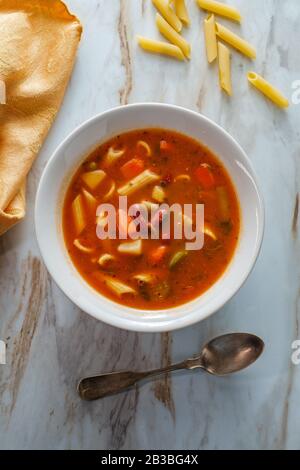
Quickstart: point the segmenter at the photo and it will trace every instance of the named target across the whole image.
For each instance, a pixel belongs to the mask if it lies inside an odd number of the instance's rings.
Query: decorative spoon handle
[[[148,378],[178,370],[184,369],[188,367],[188,361],[186,361],[181,363],[168,366],[168,367],[163,368],[146,372],[137,372],[129,371],[110,373],[88,378],[81,380],[78,386],[78,393],[83,400],[92,401],[124,391],[132,387],[142,380]]]

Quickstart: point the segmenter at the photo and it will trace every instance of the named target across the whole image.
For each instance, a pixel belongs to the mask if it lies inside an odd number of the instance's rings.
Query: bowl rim
[[[153,102],[143,102],[121,106],[116,106],[105,111],[97,114],[83,122],[70,132],[56,148],[49,159],[44,169],[40,179],[36,195],[34,213],[34,221],[36,237],[42,258],[50,275],[62,292],[76,305],[83,311],[96,319],[112,326],[130,331],[150,333],[175,331],[203,321],[222,309],[240,290],[248,279],[254,268],[261,249],[264,236],[265,226],[265,208],[262,194],[252,162],[239,143],[221,126],[209,118],[202,114],[184,107],[172,104]],[[256,191],[257,198],[258,218],[258,235],[256,238],[255,250],[248,268],[241,277],[235,288],[216,303],[214,308],[204,313],[197,319],[184,316],[181,318],[171,318],[167,321],[152,321],[148,323],[139,321],[138,316],[135,321],[124,317],[121,325],[119,317],[111,315],[106,315],[102,312],[97,311],[87,307],[80,299],[73,299],[67,288],[58,281],[55,270],[49,264],[43,249],[39,231],[39,219],[40,197],[48,171],[51,166],[63,149],[67,146],[82,132],[95,122],[123,109],[138,109],[149,108],[160,110],[162,108],[186,113],[197,118],[200,118],[211,126],[220,134],[234,145],[242,156],[251,172],[251,178]],[[134,310],[141,313],[144,319],[147,311],[139,309]],[[172,312],[173,308],[164,309],[165,312]],[[102,295],[103,301],[111,301]],[[118,304],[119,308],[122,308],[122,304]],[[199,299],[202,296],[198,296],[195,300]],[[185,131],[181,133],[188,135]],[[185,303],[179,307],[184,307]]]

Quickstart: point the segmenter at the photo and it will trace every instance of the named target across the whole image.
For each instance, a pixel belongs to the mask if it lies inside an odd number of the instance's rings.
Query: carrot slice
[[[174,150],[174,145],[171,143],[164,140],[161,140],[160,143],[160,151],[165,152],[172,152],[170,151]]]
[[[195,175],[199,183],[200,183],[204,190],[209,190],[214,188],[215,186],[215,179],[213,174],[209,166],[204,164],[203,164],[195,171]]]
[[[168,250],[168,247],[166,246],[161,246],[157,248],[156,248],[150,252],[149,257],[149,261],[151,264],[152,265],[156,265],[160,264],[163,260]]]
[[[144,168],[144,161],[140,159],[134,158],[133,159],[124,164],[121,168],[121,171],[123,175],[126,179],[130,179],[133,178],[142,172],[143,172]]]

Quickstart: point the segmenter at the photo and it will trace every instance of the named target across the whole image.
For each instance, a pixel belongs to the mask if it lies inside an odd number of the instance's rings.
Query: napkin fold
[[[58,0],[0,0],[0,81],[5,82],[6,94],[5,104],[0,104],[0,236],[25,216],[25,192],[26,178],[34,160],[37,155],[61,105],[72,71],[82,30],[79,20],[70,13],[62,1]]]

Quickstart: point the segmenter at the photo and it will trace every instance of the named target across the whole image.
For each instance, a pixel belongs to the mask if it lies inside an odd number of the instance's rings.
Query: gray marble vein
[[[193,54],[191,63],[184,64],[143,53],[136,45],[135,37],[137,33],[159,37],[155,28],[154,11],[150,0],[67,0],[68,7],[83,21],[84,33],[76,66],[60,113],[29,177],[28,192],[28,210],[26,220],[0,239],[0,338],[7,342],[7,365],[0,367],[0,449],[11,449],[300,449],[300,367],[291,363],[292,342],[300,338],[300,248],[299,225],[300,161],[300,105],[292,105],[286,113],[278,110],[247,85],[246,74],[252,68],[278,85],[291,99],[293,81],[300,80],[299,31],[300,5],[298,0],[232,0],[245,17],[242,26],[232,25],[233,29],[245,35],[258,49],[258,59],[252,63],[238,54],[233,55],[234,97],[230,100],[218,90],[217,66],[207,67],[202,26],[204,15],[197,7],[194,0],[187,0],[193,25],[185,34],[192,44]],[[48,159],[61,140],[84,120],[113,106],[144,101],[158,101],[178,104],[200,112],[219,123],[236,138],[248,153],[256,169],[266,202],[266,234],[261,256],[249,280],[235,298],[221,311],[203,323],[173,334],[155,335],[138,334],[121,331],[98,322],[77,309],[61,292],[47,274],[37,247],[33,225],[34,202],[38,181]],[[84,375],[126,368],[147,368],[163,365],[195,353],[208,338],[231,331],[248,331],[262,336],[266,342],[266,351],[260,362],[240,375],[220,380],[200,373],[182,373],[144,385],[125,394],[90,404],[81,402],[76,393],[76,382]]]

